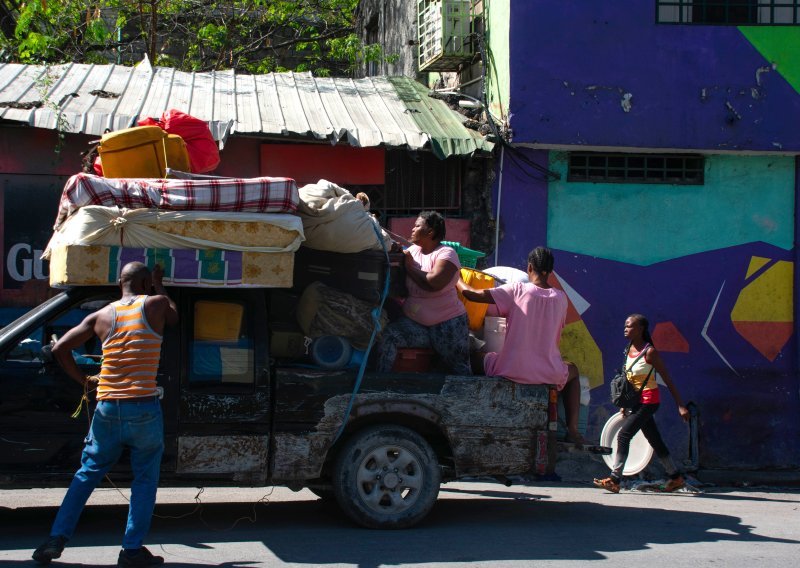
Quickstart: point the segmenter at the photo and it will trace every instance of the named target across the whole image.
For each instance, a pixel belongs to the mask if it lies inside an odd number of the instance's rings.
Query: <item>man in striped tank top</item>
[[[133,262],[122,267],[119,283],[123,298],[86,317],[83,322],[65,334],[53,347],[53,354],[68,376],[90,391],[96,386],[97,405],[81,458],[82,465],[75,475],[61,505],[47,541],[35,550],[33,557],[38,564],[48,564],[52,559],[59,558],[67,541],[72,537],[80,515],[90,495],[120,456],[124,448],[129,448],[133,477],[127,526],[118,560],[118,566],[152,566],[164,563],[163,557],[152,555],[142,544],[149,530],[156,497],[163,448],[163,422],[156,380],[164,327],[178,322],[178,314],[175,304],[167,295],[162,282],[163,270],[157,265],[151,273],[143,263]],[[100,376],[86,377],[72,358],[72,350],[96,335],[102,341],[103,359]]]

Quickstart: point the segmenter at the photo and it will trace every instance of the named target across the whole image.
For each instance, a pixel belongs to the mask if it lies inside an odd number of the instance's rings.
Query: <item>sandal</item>
[[[613,493],[619,493],[620,489],[619,483],[611,477],[609,477],[602,479],[594,479],[593,482],[596,487],[601,488]]]
[[[673,479],[669,479],[667,483],[665,484],[664,489],[665,492],[673,492],[678,490],[686,486],[685,479],[680,475]]]

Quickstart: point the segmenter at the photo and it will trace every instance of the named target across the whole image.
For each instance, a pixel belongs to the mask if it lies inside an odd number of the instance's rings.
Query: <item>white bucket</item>
[[[506,334],[507,324],[506,318],[502,317],[497,317],[487,316],[484,320],[484,325],[483,338],[486,343],[485,350],[488,352],[501,352],[504,344]]]

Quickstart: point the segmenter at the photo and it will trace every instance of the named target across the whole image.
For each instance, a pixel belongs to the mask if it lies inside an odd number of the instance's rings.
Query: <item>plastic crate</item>
[[[472,268],[476,267],[477,260],[486,256],[486,253],[478,251],[462,246],[459,242],[447,241],[442,241],[442,244],[449,246],[455,250],[462,266]]]
[[[392,368],[393,372],[426,372],[431,369],[435,352],[431,349],[403,348],[398,348],[396,358]]]

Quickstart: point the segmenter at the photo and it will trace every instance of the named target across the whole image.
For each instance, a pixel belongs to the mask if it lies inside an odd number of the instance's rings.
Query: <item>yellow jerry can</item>
[[[167,167],[178,170],[189,171],[189,160],[184,141],[178,135],[169,135],[158,126],[139,126],[103,134],[98,150],[101,158],[104,176],[110,178],[165,178]]]

